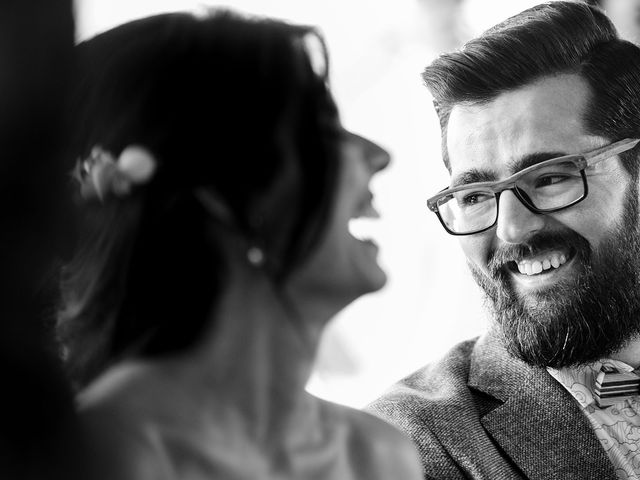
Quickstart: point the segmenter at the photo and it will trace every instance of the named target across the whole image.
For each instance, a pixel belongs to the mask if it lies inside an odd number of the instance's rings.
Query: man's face
[[[459,238],[475,279],[484,290],[492,304],[497,324],[510,351],[531,364],[559,367],[592,361],[615,352],[640,331],[636,319],[640,319],[640,295],[636,294],[640,269],[638,231],[637,188],[617,156],[587,168],[588,196],[584,201],[567,209],[549,214],[536,214],[530,211],[508,190],[500,195],[498,222],[491,230]],[[548,77],[513,91],[504,93],[485,105],[459,105],[453,108],[448,124],[447,143],[452,172],[452,185],[483,180],[501,180],[534,163],[567,154],[582,153],[612,143],[607,139],[584,132],[582,114],[589,100],[589,87],[578,75],[567,75]]]

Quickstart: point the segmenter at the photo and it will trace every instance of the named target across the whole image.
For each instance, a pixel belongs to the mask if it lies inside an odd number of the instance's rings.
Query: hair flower
[[[89,158],[78,162],[75,172],[75,176],[80,183],[82,197],[87,198],[97,198],[102,201],[109,193],[121,197],[125,196],[130,193],[133,186],[145,184],[152,178],[156,168],[156,160],[146,148],[138,145],[130,145],[123,150],[117,160],[108,152],[97,146],[92,149]]]

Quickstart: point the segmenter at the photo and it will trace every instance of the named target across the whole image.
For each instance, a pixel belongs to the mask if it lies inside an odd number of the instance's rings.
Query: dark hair
[[[579,2],[557,1],[538,5],[522,12],[498,24],[464,45],[461,50],[441,55],[424,70],[423,79],[432,94],[441,125],[444,163],[451,170],[447,153],[446,134],[449,115],[456,104],[479,104],[490,101],[500,94],[529,84],[546,76],[568,73],[579,75],[587,81],[592,97],[583,119],[588,132],[614,140],[640,136],[640,48],[630,42],[620,39],[611,21],[599,8]],[[637,148],[621,155],[625,168],[635,177],[638,173]]]
[[[212,191],[231,210],[236,230],[244,237],[260,244],[269,260],[265,267],[277,286],[309,253],[322,232],[329,210],[338,170],[338,113],[327,84],[327,56],[322,39],[313,29],[268,19],[246,18],[227,11],[211,11],[200,18],[186,13],[165,14],[127,23],[79,45],[78,54],[75,154],[84,159],[97,144],[116,157],[129,145],[143,145],[157,159],[158,167],[150,182],[134,190],[130,195],[82,206],[77,255],[63,271],[63,303],[59,316],[59,334],[72,378],[83,385],[111,363],[128,355],[152,356],[178,352],[194,344],[207,323],[208,317],[226,278],[225,259],[211,232],[212,217],[194,193],[200,186]],[[318,51],[309,49],[313,39]]]

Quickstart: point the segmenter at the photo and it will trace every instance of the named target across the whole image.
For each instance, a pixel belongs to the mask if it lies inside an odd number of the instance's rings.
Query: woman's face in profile
[[[374,175],[386,167],[391,159],[386,151],[374,143],[362,137],[340,128],[340,157],[338,178],[333,203],[322,238],[308,258],[292,276],[290,286],[308,295],[320,295],[340,304],[335,306],[340,309],[363,294],[379,290],[386,282],[386,275],[377,263],[378,247],[371,239],[357,237],[352,233],[357,229],[355,223],[374,221],[379,216],[372,204],[373,198],[370,188],[370,183]]]

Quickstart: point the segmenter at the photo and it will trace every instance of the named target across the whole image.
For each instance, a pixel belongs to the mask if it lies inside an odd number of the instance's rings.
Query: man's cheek
[[[481,271],[486,274],[488,273],[489,249],[483,242],[474,239],[473,236],[463,237],[460,242],[463,252],[465,255],[468,263],[474,266]]]

